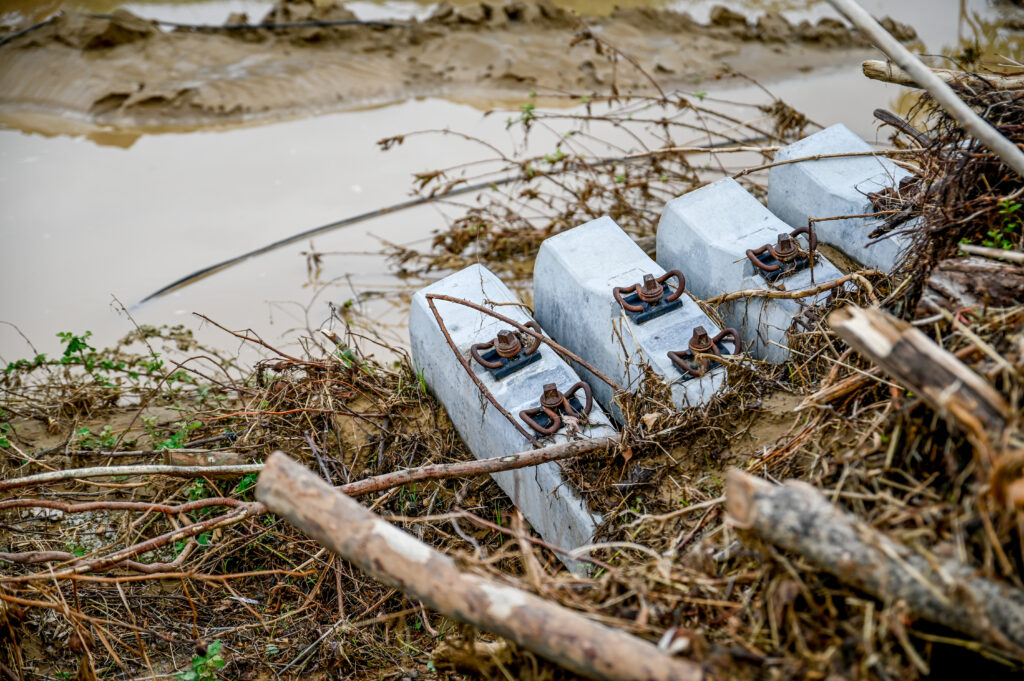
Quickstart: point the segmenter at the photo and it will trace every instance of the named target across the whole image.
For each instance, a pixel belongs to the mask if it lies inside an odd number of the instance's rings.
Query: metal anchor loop
[[[712,350],[714,345],[711,338],[703,326],[697,326],[694,330],[691,338],[688,344],[691,351],[695,353],[703,353]]]
[[[637,286],[636,291],[641,300],[650,305],[658,302],[663,296],[664,287],[650,274],[645,274],[643,278],[643,283]]]
[[[484,343],[473,344],[470,348],[470,354],[480,365],[488,369],[500,369],[503,365],[501,359],[510,360],[516,358],[521,353],[527,356],[533,355],[539,348],[542,342],[539,337],[542,333],[541,329],[535,321],[532,320],[523,325],[537,332],[538,336],[533,337],[533,342],[524,350],[518,333],[513,330],[503,330],[499,331],[496,338]],[[494,360],[485,360],[481,353],[493,348],[500,359]]]
[[[777,272],[786,263],[791,262],[801,255],[801,251],[795,237],[801,234],[808,236],[808,256],[813,260],[813,254],[817,246],[817,238],[812,226],[798,228],[789,233],[779,233],[776,245],[766,244],[756,249],[747,249],[746,255],[755,268],[767,273]],[[776,263],[766,263],[759,258],[767,253],[776,260]]]
[[[499,356],[507,359],[512,358],[518,355],[522,349],[522,344],[517,334],[508,330],[503,330],[498,332],[497,338],[494,342],[494,348]]]
[[[555,383],[544,384],[542,395],[540,399],[541,406],[551,409],[555,409],[561,407],[565,401],[565,397],[558,389]]]
[[[711,366],[711,360],[706,357],[700,359],[696,366],[690,363],[696,354],[712,355],[718,357],[723,357],[719,344],[727,338],[732,345],[732,354],[737,354],[742,346],[738,330],[731,328],[726,328],[712,338],[703,326],[699,326],[694,329],[693,334],[689,342],[689,349],[683,352],[671,351],[667,353],[668,357],[678,368],[689,376],[699,378],[706,374]]]
[[[769,245],[769,253],[778,260],[782,262],[787,262],[791,261],[797,257],[799,253],[797,242],[791,235],[783,233],[778,235],[777,244],[773,247]]]
[[[645,274],[642,282],[628,287],[613,287],[613,295],[617,302],[626,310],[630,312],[643,312],[645,303],[648,306],[654,306],[661,302],[670,303],[678,299],[685,290],[685,276],[678,270],[672,270],[656,278],[651,274]],[[671,278],[675,278],[677,282],[677,288],[669,295],[664,297],[664,283]],[[634,304],[626,302],[624,296],[636,294],[642,304]]]
[[[579,381],[571,387],[565,394],[565,404],[568,409],[575,413],[580,417],[587,417],[591,411],[593,403],[593,397],[589,385],[582,381]],[[584,393],[585,401],[582,414],[577,413],[575,409],[571,405],[570,401],[578,390],[582,389]]]
[[[593,402],[591,390],[588,385],[581,381],[575,384],[564,394],[560,391],[555,383],[544,384],[539,407],[520,411],[520,419],[540,435],[551,435],[558,431],[563,424],[562,415],[568,415],[577,418],[585,418],[591,411]],[[581,412],[573,407],[570,401],[580,388],[584,391],[586,400]],[[550,424],[546,426],[540,425],[535,419],[543,413],[550,420]]]
[[[533,342],[524,352],[525,355],[531,355],[539,349],[542,342],[540,337],[543,335],[542,329],[536,321],[532,320],[523,325],[537,332],[537,336],[533,337]]]

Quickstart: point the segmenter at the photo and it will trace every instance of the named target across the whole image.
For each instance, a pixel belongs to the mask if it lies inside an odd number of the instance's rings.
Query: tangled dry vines
[[[1021,671],[1020,639],[938,617],[935,603],[962,603],[968,578],[1019,595],[1024,564],[1024,449],[1019,432],[1024,381],[1024,308],[1018,299],[916,308],[933,275],[964,239],[983,240],[998,227],[1019,254],[1021,231],[1013,209],[1022,181],[979,150],[934,111],[926,147],[905,155],[920,174],[895,197],[880,197],[880,212],[896,210],[886,229],[905,228],[917,218],[912,263],[892,276],[850,271],[851,290],[837,290],[828,307],[882,305],[900,351],[939,357],[945,369],[969,372],[992,393],[998,419],[970,421],[949,399],[966,393],[935,383],[941,371],[912,371],[857,340],[858,326],[813,308],[791,332],[792,360],[780,367],[732,359],[729,387],[705,409],[674,410],[661,382],[639,367],[637,394],[622,399],[627,422],[620,441],[592,451],[561,452],[565,472],[607,519],[598,543],[588,549],[593,572],[580,578],[561,569],[560,549],[537,539],[464,446],[402,350],[385,346],[343,318],[334,319],[342,334],[310,334],[302,351],[283,352],[250,331],[224,331],[264,354],[251,370],[215,349],[198,347],[183,329],[139,329],[113,350],[95,351],[84,337],[69,337],[64,358],[15,361],[0,378],[5,445],[0,470],[7,482],[47,471],[102,467],[105,478],[81,474],[19,487],[0,500],[0,673],[8,678],[160,678],[183,668],[221,641],[234,679],[279,677],[575,679],[529,651],[438,614],[332,555],[253,499],[255,474],[240,475],[230,466],[258,464],[279,447],[381,516],[455,559],[458,569],[507,583],[698,662],[710,678],[922,678],[937,669],[989,677]],[[406,268],[443,269],[478,259],[521,273],[544,236],[608,212],[642,243],[664,201],[713,176],[741,172],[707,150],[722,141],[757,164],[809,122],[776,101],[751,122],[711,108],[709,99],[691,96],[626,97],[615,93],[579,113],[543,113],[530,103],[513,123],[532,133],[567,118],[577,132],[551,127],[559,141],[551,153],[503,157],[481,177],[449,170],[420,177],[428,192],[513,172],[519,175],[454,221],[429,254],[400,253]],[[824,529],[838,517],[890,569],[912,568],[913,583],[898,592],[858,578],[779,530],[763,502],[766,482],[751,482],[730,468],[768,480],[800,480],[789,502],[809,504]],[[1024,103],[1003,92],[987,91],[968,101],[990,113],[998,128],[1019,141]],[[616,158],[596,149],[605,136],[598,126],[618,132]],[[936,599],[922,606],[912,598],[923,592]],[[942,566],[969,565],[969,576]],[[742,175],[756,191],[760,175]],[[702,139],[676,139],[685,130]]]

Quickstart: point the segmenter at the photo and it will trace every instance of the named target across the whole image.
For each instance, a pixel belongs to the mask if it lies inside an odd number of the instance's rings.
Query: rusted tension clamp
[[[544,385],[539,407],[520,411],[520,419],[536,432],[542,435],[552,435],[562,427],[562,416],[566,415],[585,420],[592,408],[592,394],[588,385],[581,381],[575,384],[564,394],[558,390],[556,383],[550,383]],[[581,405],[575,394],[580,389],[584,391],[585,403]]]
[[[628,287],[614,287],[613,295],[618,303],[626,310],[632,312],[641,312],[645,310],[644,303],[648,306],[654,306],[661,302],[664,294],[664,282],[673,277],[677,279],[677,289],[668,296],[664,298],[664,302],[669,303],[678,299],[685,290],[685,276],[678,270],[672,270],[657,278],[650,274],[644,275],[642,283],[638,283]],[[623,296],[630,296],[636,294],[640,304],[628,303]]]
[[[488,369],[499,369],[506,365],[508,360],[515,360],[521,353],[525,356],[531,356],[540,348],[541,340],[535,336],[530,346],[524,350],[519,334],[511,330],[502,330],[498,332],[497,337],[487,342],[472,345],[470,349],[471,356],[482,366]],[[532,320],[523,325],[541,333],[543,332],[536,322]],[[489,360],[480,354],[481,352],[493,348],[494,353],[486,353],[494,356]]]
[[[718,344],[728,338],[733,347],[732,354],[736,354],[741,349],[741,342],[738,330],[731,328],[726,328],[712,338],[703,326],[698,326],[694,330],[686,351],[681,352],[671,351],[667,353],[670,360],[687,376],[683,378],[698,378],[704,376],[711,366],[711,360],[707,358],[701,359],[699,363],[691,363],[695,356],[699,354],[711,355],[721,357],[722,353]]]
[[[789,233],[780,233],[774,246],[770,244],[766,244],[756,249],[746,249],[746,255],[755,268],[766,274],[779,273],[799,268],[803,263],[796,262],[802,257],[809,258],[817,248],[817,238],[812,226],[799,228]],[[806,255],[801,250],[795,237],[804,233],[808,238],[809,247]],[[766,253],[770,258],[769,262],[765,262],[762,258]]]

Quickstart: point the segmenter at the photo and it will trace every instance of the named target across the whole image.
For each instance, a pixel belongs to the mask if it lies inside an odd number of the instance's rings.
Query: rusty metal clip
[[[520,411],[520,419],[536,432],[542,435],[552,435],[561,428],[563,414],[578,418],[585,419],[591,411],[593,402],[592,394],[589,386],[581,380],[575,384],[564,394],[558,390],[556,383],[544,384],[539,407]],[[575,394],[580,389],[584,391],[585,403],[581,405]],[[547,424],[536,420],[543,415]]]
[[[719,344],[727,339],[732,345],[732,354],[738,353],[741,347],[741,342],[738,330],[731,328],[726,328],[712,338],[703,326],[698,326],[694,330],[686,351],[681,352],[671,351],[667,353],[670,360],[689,378],[699,378],[706,374],[711,367],[712,361],[707,358],[702,358],[698,364],[692,366],[690,361],[698,354],[713,355],[721,358],[722,354]]]
[[[685,276],[678,270],[672,270],[657,278],[650,274],[645,274],[642,283],[638,283],[628,287],[614,287],[613,295],[618,303],[626,310],[634,313],[645,311],[644,303],[648,306],[654,306],[661,302],[664,292],[664,283],[669,279],[674,277],[677,281],[677,287],[674,292],[664,298],[664,303],[670,303],[678,299],[685,290]],[[631,304],[625,300],[623,296],[636,294],[642,304]]]
[[[817,246],[817,237],[812,227],[808,226],[799,228],[789,233],[780,233],[774,246],[770,244],[766,244],[756,249],[747,249],[746,255],[755,268],[766,274],[776,273],[781,269],[788,271],[799,268],[801,264],[796,261],[803,255],[795,238],[801,234],[807,235],[809,246],[807,253],[811,258]],[[765,262],[760,258],[767,253],[776,262]]]
[[[514,331],[506,330],[500,330],[495,338],[488,342],[471,345],[470,355],[483,367],[493,370],[500,369],[507,364],[507,360],[514,360],[522,352],[524,356],[533,355],[541,345],[541,339],[534,337],[532,344],[524,351],[519,334]],[[489,360],[484,358],[480,353],[492,347],[496,355],[495,359]],[[532,320],[523,325],[542,333],[541,327]]]

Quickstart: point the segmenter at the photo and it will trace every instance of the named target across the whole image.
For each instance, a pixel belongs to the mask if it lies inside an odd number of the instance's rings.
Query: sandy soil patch
[[[859,58],[867,46],[861,38],[833,19],[795,25],[771,12],[751,24],[745,17],[722,8],[713,11],[709,25],[700,25],[687,15],[652,9],[623,9],[603,18],[582,18],[548,3],[510,0],[503,5],[480,3],[458,8],[442,4],[431,18],[398,26],[347,25],[233,30],[163,30],[157,25],[120,10],[107,17],[69,13],[0,46],[0,112],[9,120],[28,115],[54,115],[84,123],[137,128],[178,129],[220,123],[244,123],[383,104],[418,96],[446,96],[483,103],[526,93],[606,90],[613,81],[621,93],[653,90],[644,73],[609,60],[594,37],[635,58],[644,71],[666,88],[700,90],[701,82],[739,72],[762,80]],[[355,16],[341,5],[319,7],[311,2],[284,0],[263,19],[263,23],[354,20]],[[902,39],[913,39],[913,29],[889,23]],[[234,15],[228,23],[246,22],[246,18]]]

